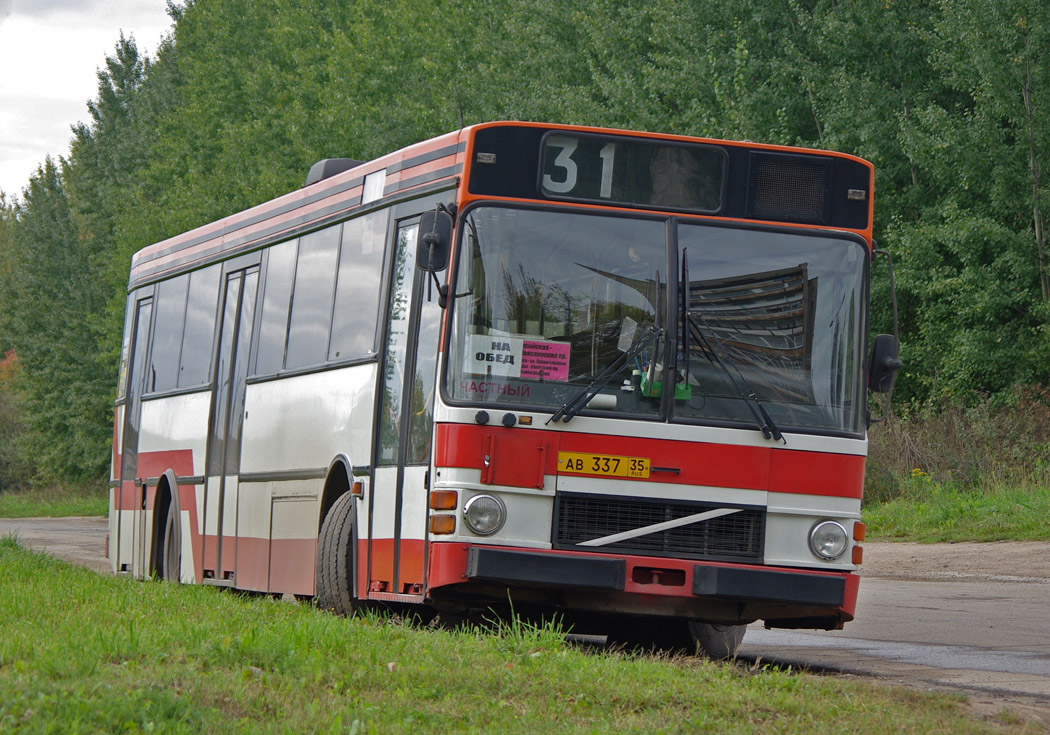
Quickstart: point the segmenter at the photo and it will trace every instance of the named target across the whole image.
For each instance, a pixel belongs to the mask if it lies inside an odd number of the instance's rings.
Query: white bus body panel
[[[366,466],[370,461],[376,364],[371,363],[251,384],[246,389],[241,462],[241,473],[275,472],[327,468],[336,456],[345,453],[355,465]]]
[[[185,468],[164,467],[164,469],[175,469],[177,476],[204,475],[211,396],[209,391],[151,399],[142,400],[138,450],[140,456],[153,452],[161,452],[175,450],[190,450],[192,454],[192,472],[187,472]]]

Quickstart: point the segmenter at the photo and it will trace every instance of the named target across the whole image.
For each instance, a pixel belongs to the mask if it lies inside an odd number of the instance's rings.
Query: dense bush
[[[904,494],[913,480],[927,481],[985,490],[1008,485],[1050,485],[1050,387],[1035,385],[1014,387],[1009,393],[997,396],[973,395],[968,402],[957,399],[904,407],[887,421],[871,429],[865,499],[869,503],[889,500]]]

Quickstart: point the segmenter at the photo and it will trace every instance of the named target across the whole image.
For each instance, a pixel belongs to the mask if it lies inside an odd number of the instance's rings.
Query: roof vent
[[[328,178],[337,174],[361,165],[363,162],[355,159],[345,158],[331,158],[321,160],[312,165],[309,170],[304,186],[308,186]]]

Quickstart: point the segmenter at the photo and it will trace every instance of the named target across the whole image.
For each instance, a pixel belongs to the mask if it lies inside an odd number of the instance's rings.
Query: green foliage
[[[16,440],[24,430],[19,414],[14,401],[13,390],[11,386],[18,367],[17,357],[14,349],[9,349],[0,361],[0,498],[4,497],[3,493],[22,486],[27,480],[29,469],[16,447]]]
[[[649,0],[455,0],[340,3],[324,0],[188,0],[169,4],[173,29],[153,60],[142,57],[131,40],[120,37],[102,69],[89,120],[76,126],[68,159],[43,164],[20,203],[0,208],[0,348],[17,347],[24,371],[5,396],[22,423],[16,452],[38,480],[100,476],[108,460],[109,408],[119,352],[125,283],[132,253],[149,244],[295,189],[315,159],[344,156],[366,159],[465,124],[507,118],[605,125],[838,149],[868,158],[877,165],[875,235],[896,261],[904,368],[896,397],[908,403],[981,393],[1004,396],[1017,384],[1050,383],[1050,276],[1046,243],[1047,179],[1050,168],[1050,61],[1050,6],[1038,0],[889,0],[882,2],[735,0],[713,4]],[[871,325],[876,332],[890,329],[889,289],[884,266],[873,268]]]
[[[98,280],[92,277],[94,266],[90,243],[81,238],[74,221],[60,168],[48,159],[28,184],[24,200],[16,206],[8,259],[9,270],[4,275],[4,307],[0,331],[18,354],[19,368],[12,384],[24,432],[16,437],[22,456],[32,457],[38,478],[75,481],[102,476],[108,456],[110,404],[112,372],[99,369],[97,324],[92,317],[100,311],[108,294],[100,292]]]

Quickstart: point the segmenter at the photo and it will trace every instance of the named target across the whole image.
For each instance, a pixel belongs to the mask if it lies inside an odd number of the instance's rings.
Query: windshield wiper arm
[[[687,313],[686,317],[690,328],[710,361],[719,367],[735,390],[748,407],[758,427],[766,438],[787,443],[782,434],[753,389],[734,363],[733,367],[745,388],[742,388],[728,368],[725,361],[720,357],[717,350],[713,348],[706,335],[702,332],[695,319],[693,314]],[[711,337],[721,348],[721,343],[701,315],[697,315],[711,331]]]
[[[693,318],[692,309],[692,300],[689,288],[689,248],[681,248],[681,314],[681,340],[682,360],[686,366],[686,380],[689,381],[689,330],[694,331],[701,350],[707,354],[709,360],[718,366],[748,407],[763,437],[787,443],[773,419],[765,409],[754,390],[734,362],[733,367],[743,384],[748,388],[747,394],[742,391],[723,360],[718,355]],[[696,316],[708,329],[719,348],[724,349],[720,340],[704,316],[697,311]]]
[[[546,424],[560,420],[567,423],[582,409],[599,390],[631,360],[637,356],[662,334],[663,328],[653,325],[635,340],[629,348],[592,380],[588,386],[575,394],[567,401],[547,420]]]

